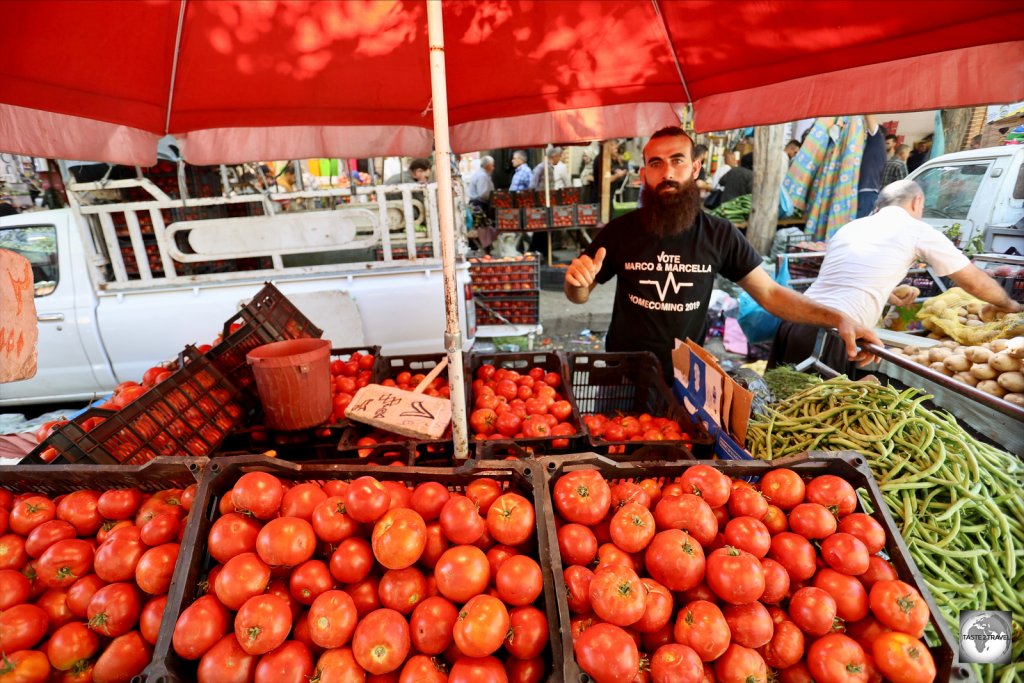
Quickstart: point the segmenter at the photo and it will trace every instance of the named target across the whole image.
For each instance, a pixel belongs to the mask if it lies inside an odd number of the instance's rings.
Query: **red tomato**
[[[153,547],[176,540],[181,530],[181,520],[178,514],[171,513],[161,513],[144,524],[140,530],[140,540],[147,545]]]
[[[45,646],[46,653],[51,665],[56,669],[63,671],[80,667],[97,653],[100,647],[100,637],[82,622],[72,622],[62,626],[55,631]]]
[[[762,657],[754,650],[732,643],[715,663],[714,669],[716,680],[720,683],[767,683],[767,667]]]
[[[179,543],[168,543],[148,550],[140,559],[136,567],[135,577],[137,585],[144,591],[152,595],[160,595],[168,591],[179,552]]]
[[[427,598],[417,605],[413,611],[410,620],[410,630],[411,644],[417,651],[429,655],[438,655],[445,651],[453,641],[452,632],[459,614],[458,609],[450,602],[439,595]]]
[[[835,533],[837,528],[837,520],[829,509],[817,503],[800,503],[789,513],[789,526],[792,531],[808,539],[823,539]]]
[[[620,626],[627,626],[633,624],[643,616],[645,608],[645,591],[636,572],[629,568],[621,566],[612,566],[595,572],[590,584],[589,595],[591,605],[595,613],[605,621]]]
[[[498,569],[495,578],[495,585],[499,595],[508,605],[519,606],[528,605],[534,602],[540,595],[543,589],[543,580],[541,568],[536,561],[526,555],[515,555],[504,561]]]
[[[490,582],[490,567],[485,553],[475,546],[462,545],[451,548],[444,552],[435,567],[435,577],[440,594],[457,603],[463,603],[486,590]]]
[[[225,563],[213,582],[213,590],[218,600],[231,610],[238,610],[249,598],[263,593],[269,583],[271,576],[270,567],[260,559],[258,555],[250,552],[237,555]]]
[[[868,569],[870,556],[866,547],[859,539],[852,535],[844,533],[836,533],[822,540],[820,549],[822,557],[833,569],[847,575],[856,576],[864,573]]]
[[[643,616],[632,625],[633,630],[643,634],[655,633],[665,628],[670,623],[674,605],[674,599],[672,593],[664,586],[650,578],[642,578],[641,582],[645,590],[645,610]]]
[[[462,657],[454,663],[449,674],[448,683],[477,683],[484,680],[490,683],[508,683],[509,679],[504,667],[500,660],[492,656],[482,658]]]
[[[813,478],[806,486],[806,497],[808,501],[818,503],[826,507],[838,517],[841,518],[854,512],[857,506],[857,495],[851,484],[838,476],[832,475],[824,475]]]
[[[888,632],[879,635],[875,640],[872,649],[872,653],[875,665],[886,679],[895,683],[923,683],[935,680],[936,672],[934,661],[927,647],[919,640],[904,633]]]
[[[557,480],[554,487],[554,500],[557,510],[567,521],[593,526],[603,520],[611,505],[611,489],[601,474],[595,470],[575,470],[566,473]]]
[[[377,561],[388,569],[403,569],[414,564],[422,554],[426,541],[424,520],[419,514],[409,508],[395,508],[387,512],[377,521],[372,533],[372,548]]]
[[[228,633],[202,656],[197,671],[197,683],[253,683],[258,658],[245,652],[239,644],[237,639],[233,633]]]
[[[631,482],[620,482],[612,487],[612,506],[617,509],[628,503],[634,503],[650,509],[652,502],[650,493],[641,486]]]
[[[787,531],[789,527],[786,515],[781,509],[773,505],[769,505],[767,512],[762,520],[771,535],[775,535]]]
[[[812,643],[809,649],[807,661],[810,672],[819,683],[867,683],[868,676],[864,650],[856,641],[842,634],[834,633],[823,636]]]
[[[139,620],[139,630],[144,639],[151,645],[155,645],[158,637],[163,615],[168,599],[166,595],[156,597],[149,600],[142,609]]]
[[[242,475],[235,484],[231,491],[231,499],[235,508],[249,512],[258,519],[263,520],[271,519],[278,513],[285,491],[284,486],[278,478],[271,474],[263,472],[251,472]]]
[[[591,607],[589,595],[589,589],[594,573],[588,568],[574,564],[563,571],[563,578],[566,588],[568,607],[573,614],[583,614],[591,611]]]
[[[860,540],[866,547],[870,555],[874,555],[885,548],[886,538],[884,527],[873,517],[864,513],[854,513],[846,516],[839,522],[838,530],[843,533],[851,534]]]
[[[319,503],[325,501],[328,497],[319,484],[311,482],[304,482],[291,487],[285,493],[282,499],[280,512],[281,516],[290,517],[299,517],[310,521],[314,510]]]
[[[791,618],[796,625],[808,635],[819,636],[827,634],[834,628],[837,612],[836,602],[829,593],[821,589],[812,587],[805,587],[796,591],[790,599],[789,612]]]
[[[596,537],[591,529],[581,524],[571,523],[560,526],[557,535],[560,553],[563,563],[569,565],[586,565],[593,561],[597,554],[598,544]]]
[[[754,488],[741,487],[733,490],[728,503],[728,509],[730,514],[735,517],[748,516],[760,521],[767,514],[769,506],[763,495]]]
[[[465,496],[453,494],[442,508],[439,518],[440,525],[445,537],[454,543],[461,544],[469,544],[477,542],[487,529],[487,522],[478,511],[477,504]]]
[[[687,646],[673,643],[661,646],[655,651],[650,663],[650,670],[652,683],[701,683],[703,676],[703,664],[695,651]]]
[[[897,580],[898,576],[895,570],[889,562],[878,556],[873,555],[869,559],[869,565],[867,571],[857,577],[863,584],[868,591],[875,583],[882,580]]]
[[[823,567],[814,578],[814,586],[826,591],[835,599],[837,606],[837,616],[845,622],[850,623],[859,621],[867,616],[869,608],[868,603],[868,594],[862,583],[857,578]]]
[[[134,579],[138,564],[149,548],[141,540],[139,527],[126,527],[111,536],[96,550],[93,569],[100,578],[108,582],[129,581]]]
[[[308,560],[292,570],[289,579],[289,589],[294,598],[303,605],[311,605],[317,596],[334,588],[334,580],[326,564],[319,560]]]
[[[805,645],[805,641],[803,633],[797,625],[788,620],[784,620],[774,626],[774,631],[769,643],[758,650],[768,665],[777,669],[785,669],[798,663],[803,657]]]
[[[389,509],[391,496],[388,490],[374,477],[364,476],[351,481],[346,493],[346,511],[354,520],[364,523],[374,522],[378,519]]]
[[[25,549],[25,539],[18,535],[14,534],[7,534],[0,537],[0,569],[20,570],[25,566],[29,559],[28,554]]]
[[[407,657],[411,646],[409,627],[407,622],[398,612],[388,609],[378,609],[365,616],[356,627],[352,643],[353,653],[358,663],[370,674],[386,674],[398,669]]]
[[[318,503],[312,513],[310,521],[316,535],[321,540],[330,543],[337,543],[353,535],[358,528],[358,524],[347,514],[343,497],[333,496]]]
[[[27,602],[31,594],[31,583],[22,573],[11,569],[0,570],[0,612],[16,605]]]
[[[626,552],[634,553],[642,550],[648,546],[656,533],[654,517],[647,508],[636,504],[627,504],[617,509],[610,522],[609,530],[613,543]]]
[[[774,560],[767,558],[762,558],[761,563],[765,581],[765,589],[760,598],[761,602],[768,604],[778,604],[788,595],[791,584],[789,574],[781,564]]]
[[[32,648],[46,634],[48,626],[48,618],[46,612],[36,605],[28,604],[18,604],[0,613],[0,652],[15,652]]]
[[[810,673],[806,666],[803,662],[798,662],[792,666],[779,671],[779,677],[780,683],[814,683]]]
[[[392,609],[404,615],[408,615],[413,611],[417,604],[426,598],[428,588],[426,579],[421,571],[413,567],[403,569],[387,571],[381,578],[378,590],[380,599],[383,607]]]
[[[490,536],[499,543],[513,546],[526,542],[533,534],[536,521],[533,505],[523,496],[513,493],[507,493],[496,498],[489,506],[487,512],[487,526]]]
[[[317,645],[326,649],[342,647],[348,643],[354,632],[358,616],[354,601],[347,592],[336,590],[330,590],[318,595],[310,608],[307,619],[310,631],[310,638]]]
[[[502,601],[489,595],[477,595],[463,606],[453,630],[454,641],[461,653],[471,657],[482,657],[490,655],[500,648],[509,630],[510,618],[506,608]]]
[[[796,472],[785,468],[779,468],[768,472],[762,478],[759,484],[760,490],[770,503],[785,511],[792,510],[795,506],[804,501],[806,493],[806,487],[803,481]]]
[[[310,523],[303,519],[295,517],[279,517],[266,523],[257,535],[256,550],[261,559],[270,566],[294,567],[311,558],[316,546],[316,536]]]
[[[45,653],[34,650],[23,650],[4,655],[3,668],[0,668],[0,683],[45,683],[50,679],[51,667]]]
[[[871,611],[879,622],[896,631],[904,632],[916,638],[921,638],[930,618],[930,612],[926,603],[918,591],[910,585],[898,580],[882,580],[875,583],[871,588],[869,596],[869,603]]]
[[[18,535],[27,536],[35,527],[56,517],[56,507],[50,499],[42,496],[29,496],[15,502],[10,511],[8,521],[10,530]]]
[[[729,645],[731,637],[728,625],[722,612],[716,605],[708,601],[699,600],[688,603],[680,610],[674,629],[675,641],[695,650],[703,662],[710,662],[716,660],[724,653]]]
[[[746,551],[731,547],[714,550],[707,559],[706,581],[713,592],[725,602],[736,605],[754,602],[760,598],[765,588],[764,574],[759,559]]]
[[[175,624],[172,639],[172,643],[176,653],[186,659],[199,659],[229,632],[230,616],[226,608],[212,595],[206,595],[201,597],[183,611]]]
[[[725,505],[729,500],[731,492],[731,480],[715,468],[705,465],[693,465],[686,469],[680,479],[685,491],[703,498],[709,507],[713,508]]]
[[[397,683],[444,683],[449,680],[446,669],[432,658],[425,655],[413,655],[404,663]]]
[[[685,591],[699,584],[704,577],[706,564],[704,553],[700,545],[686,532],[675,528],[657,533],[646,549],[645,558],[646,566],[651,578],[673,591]]]
[[[74,526],[79,536],[85,537],[95,535],[103,523],[103,519],[97,508],[100,493],[92,490],[77,490],[62,497],[56,509],[57,518],[61,519],[70,523]]]
[[[61,540],[76,538],[77,534],[76,528],[66,521],[55,519],[43,523],[33,529],[25,540],[24,545],[25,551],[31,558],[39,558],[48,547]]]
[[[600,683],[631,683],[639,670],[640,658],[636,643],[626,631],[611,624],[600,623],[589,627],[575,640],[574,651],[579,667]]]
[[[308,647],[303,643],[296,640],[288,640],[280,646],[259,659],[255,670],[254,683],[306,683],[314,676],[314,662]]]
[[[783,532],[772,537],[771,548],[768,556],[782,565],[789,574],[791,580],[795,582],[806,581],[814,575],[817,566],[816,553],[813,547],[806,538],[791,532]]]
[[[444,505],[452,495],[443,484],[436,482],[425,482],[420,484],[414,489],[410,501],[410,506],[427,522],[437,520]]]
[[[531,606],[520,606],[512,609],[509,615],[510,625],[504,643],[505,650],[513,657],[522,660],[529,660],[540,656],[546,648],[549,640],[549,623],[543,611]]]
[[[726,544],[746,551],[759,558],[764,558],[770,549],[771,535],[763,523],[753,517],[741,516],[727,521],[724,532],[724,539]]]
[[[774,630],[774,625],[768,610],[758,601],[740,605],[728,605],[723,609],[723,614],[730,629],[732,641],[742,646],[755,649],[763,646],[771,640]]]
[[[379,579],[372,575],[361,581],[354,584],[349,584],[344,587],[345,591],[349,593],[355,603],[358,615],[361,619],[367,614],[382,607],[379,596]]]
[[[493,409],[487,408],[477,408],[471,412],[469,419],[470,427],[476,436],[493,434],[496,430],[497,413]]]
[[[654,517],[659,529],[682,529],[691,535],[700,545],[705,547],[712,544],[718,531],[718,521],[711,507],[700,497],[690,494],[684,494],[677,496],[664,496],[655,508]]]
[[[293,619],[291,608],[286,600],[275,594],[263,594],[249,599],[236,614],[234,624],[234,632],[240,646],[249,655],[258,655],[266,653],[278,647],[285,641],[292,627]]]
[[[115,583],[100,588],[93,596],[88,605],[87,614],[89,627],[106,637],[119,637],[131,631],[137,624],[142,608],[140,595],[135,586],[129,583]]]
[[[365,540],[356,536],[343,540],[331,556],[329,563],[329,570],[334,578],[343,583],[355,583],[363,580],[368,576],[374,565],[373,553],[370,544]]]
[[[433,570],[439,558],[451,545],[445,537],[439,523],[435,522],[431,522],[426,525],[426,541],[423,553],[420,559],[420,564],[427,569]]]
[[[47,548],[38,559],[36,566],[36,571],[41,584],[48,587],[64,587],[69,586],[83,576],[89,573],[92,568],[94,553],[93,546],[87,541],[80,539],[66,539],[57,542]]]
[[[210,528],[207,543],[211,556],[219,562],[225,563],[234,556],[248,552],[256,552],[256,542],[261,526],[260,522],[250,517],[234,512],[229,512],[216,519]]]
[[[95,574],[90,574],[78,580],[68,588],[66,600],[68,609],[73,616],[80,619],[87,618],[88,605],[92,598],[99,589],[108,583]]]

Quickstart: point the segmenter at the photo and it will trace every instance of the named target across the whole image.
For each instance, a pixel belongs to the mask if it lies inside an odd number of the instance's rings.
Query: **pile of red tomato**
[[[364,476],[353,480],[292,483],[262,471],[243,474],[219,503],[220,514],[208,533],[208,548],[214,564],[205,578],[210,590],[183,611],[174,627],[173,648],[180,657],[198,661],[198,682],[305,683],[316,675],[321,683],[364,680],[537,683],[544,676],[549,627],[545,613],[534,606],[543,591],[542,568],[528,553],[535,545],[535,513],[532,502],[490,478],[477,478],[459,494],[434,481],[411,488],[399,482]]]
[[[573,407],[559,391],[562,383],[561,375],[538,366],[531,368],[525,373],[484,363],[477,369],[472,385],[473,410],[470,415],[470,427],[476,439],[523,439],[556,437],[551,444],[555,448],[569,447],[569,437],[578,433],[578,428],[573,422]]]
[[[654,480],[608,482],[599,471],[584,469],[566,472],[554,484],[553,499],[577,664],[598,683],[667,682],[765,683],[769,678],[786,683],[866,683],[884,679],[896,683],[933,682],[936,672],[932,656],[920,639],[929,620],[929,607],[915,588],[899,580],[891,564],[878,555],[887,542],[884,528],[868,514],[857,513],[857,494],[847,480],[828,474],[805,481],[792,470],[781,468],[765,473],[757,486],[729,478],[711,466],[694,465],[671,483]]]
[[[333,399],[332,416],[333,421],[338,422],[345,419],[345,411],[357,390],[368,385],[372,380],[372,374],[375,358],[372,354],[364,354],[358,351],[353,353],[347,360],[336,359],[331,362],[330,366],[332,394]]]
[[[126,683],[148,666],[159,631],[186,517],[194,497],[195,486],[147,494],[134,489],[76,491],[53,499],[32,493],[14,494],[0,488],[0,653],[0,682],[37,683],[52,681],[83,683]]]
[[[587,414],[583,418],[589,433],[592,437],[612,442],[643,441],[676,441],[685,439],[680,425],[670,418],[653,416],[648,413],[642,413],[638,415],[620,414],[609,416],[601,414]]]

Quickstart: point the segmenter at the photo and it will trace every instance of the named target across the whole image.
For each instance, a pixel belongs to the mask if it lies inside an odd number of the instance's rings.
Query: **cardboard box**
[[[712,355],[688,338],[685,343],[677,341],[672,354],[674,372],[673,393],[689,412],[697,417],[715,440],[715,456],[724,459],[754,459],[744,447],[753,394],[735,382],[721,367]]]

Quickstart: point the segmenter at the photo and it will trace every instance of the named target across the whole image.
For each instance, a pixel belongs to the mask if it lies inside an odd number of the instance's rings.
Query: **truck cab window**
[[[49,295],[56,289],[59,279],[58,256],[56,238],[56,229],[52,226],[32,226],[30,227],[14,227],[0,229],[0,249],[5,249],[18,253],[29,260],[33,275],[35,297],[41,297]]]
[[[989,168],[989,162],[982,163],[940,166],[928,169],[915,179],[924,192],[925,199],[924,218],[966,219],[978,189]]]
[[[1024,199],[1024,163],[1019,168],[1012,196],[1013,199]]]

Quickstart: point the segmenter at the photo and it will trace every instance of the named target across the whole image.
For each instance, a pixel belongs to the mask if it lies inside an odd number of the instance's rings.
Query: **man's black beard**
[[[648,232],[660,238],[679,234],[690,229],[694,223],[702,206],[699,189],[693,181],[684,186],[674,181],[665,180],[653,189],[645,183],[641,192],[641,216],[643,224]],[[673,187],[677,190],[674,194],[662,195],[660,191],[668,187]]]

